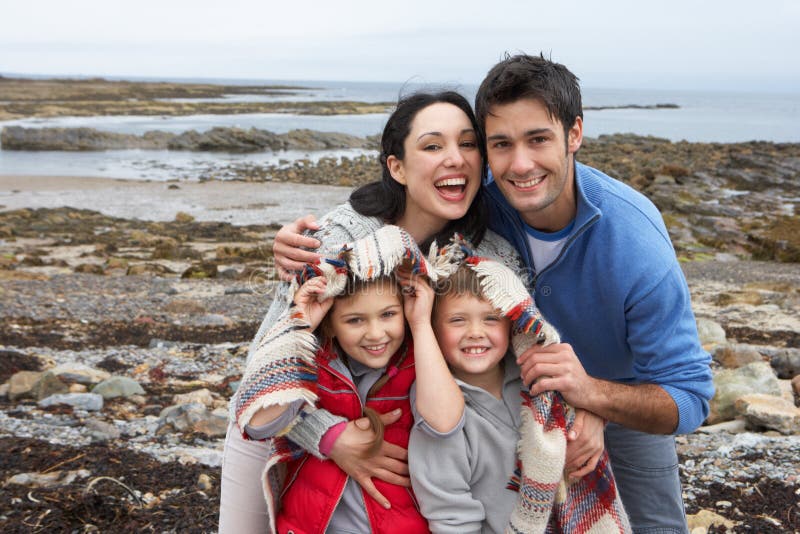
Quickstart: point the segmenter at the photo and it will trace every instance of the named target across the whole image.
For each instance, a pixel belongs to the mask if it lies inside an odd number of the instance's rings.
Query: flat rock
[[[756,428],[763,427],[775,430],[785,435],[800,434],[800,409],[785,399],[775,396],[760,394],[740,396],[735,403],[735,408],[738,413],[743,416],[749,425]]]
[[[101,395],[93,393],[59,393],[48,396],[37,403],[41,407],[47,407],[61,404],[65,405],[69,405],[75,408],[87,411],[98,411],[102,409],[104,401]]]
[[[138,382],[127,377],[117,376],[113,376],[108,379],[100,383],[92,389],[93,393],[101,395],[104,399],[108,399],[120,397],[129,397],[135,395],[142,395],[147,394]]]
[[[737,398],[747,394],[760,393],[780,397],[782,392],[781,386],[770,365],[765,362],[755,362],[736,369],[722,369],[714,372],[714,383],[716,392],[710,403],[710,412],[707,422],[713,424],[732,419],[737,415],[733,404]]]

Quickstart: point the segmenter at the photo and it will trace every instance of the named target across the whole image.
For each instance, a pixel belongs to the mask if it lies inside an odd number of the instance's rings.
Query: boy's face
[[[508,349],[510,332],[510,320],[502,315],[487,301],[469,294],[445,296],[438,302],[433,323],[438,342],[445,358],[449,365],[454,376],[467,383],[471,383],[480,376],[490,374],[504,357]]]
[[[360,288],[354,295],[336,299],[330,314],[330,327],[332,335],[338,342],[342,350],[351,358],[371,368],[377,369],[386,366],[393,354],[401,347],[405,334],[405,323],[401,296],[395,284],[389,282],[379,281]]]
[[[492,106],[486,118],[485,124],[489,165],[495,180],[503,195],[528,225],[543,231],[557,231],[567,226],[574,217],[576,209],[576,202],[573,169],[573,155],[580,147],[582,140],[582,120],[578,117],[566,136],[561,122],[549,116],[546,108],[539,100],[524,98],[507,104]]]

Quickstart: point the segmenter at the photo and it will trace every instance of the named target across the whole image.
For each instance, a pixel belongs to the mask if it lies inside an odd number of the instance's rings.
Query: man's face
[[[557,231],[567,226],[574,217],[576,209],[573,163],[574,154],[580,147],[582,139],[582,121],[579,116],[566,135],[561,122],[549,116],[543,104],[536,99],[521,99],[515,102],[491,107],[485,121],[489,166],[502,193],[527,224],[541,231]]]

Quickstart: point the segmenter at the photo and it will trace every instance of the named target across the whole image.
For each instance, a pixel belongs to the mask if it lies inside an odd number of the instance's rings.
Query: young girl
[[[271,523],[275,532],[400,532],[407,533],[428,532],[427,521],[422,517],[411,489],[375,479],[374,484],[391,505],[383,507],[331,460],[319,458],[298,449],[279,435],[286,432],[283,416],[298,398],[352,421],[365,415],[369,417],[374,431],[373,450],[384,440],[406,449],[413,421],[408,392],[416,379],[421,412],[432,427],[446,430],[456,425],[463,410],[463,399],[439,351],[429,318],[433,300],[433,290],[419,279],[401,275],[399,280],[391,274],[396,265],[405,264],[411,271],[436,277],[436,271],[424,259],[408,234],[396,227],[385,227],[369,238],[353,244],[338,261],[306,268],[303,285],[295,292],[290,313],[271,330],[249,365],[233,403],[239,427],[256,438],[279,436],[273,440],[273,458],[267,463],[267,492]],[[400,420],[384,428],[377,414],[400,410]],[[422,354],[415,354],[412,339],[426,347]],[[286,471],[273,477],[272,467],[280,466]],[[321,340],[317,346],[313,333],[316,329]],[[452,399],[445,410],[441,399]],[[327,433],[323,440],[336,440]]]

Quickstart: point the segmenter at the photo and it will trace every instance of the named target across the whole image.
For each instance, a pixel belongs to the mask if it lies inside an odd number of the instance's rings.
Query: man
[[[486,137],[491,174],[485,184],[491,216],[490,227],[514,244],[530,270],[530,288],[543,315],[562,333],[563,344],[533,349],[519,356],[524,382],[532,384],[531,392],[558,390],[573,406],[591,411],[608,421],[605,438],[619,490],[635,532],[688,533],[683,506],[673,434],[693,432],[705,419],[713,389],[708,354],[700,347],[688,289],[658,210],[644,196],[599,171],[576,162],[575,155],[581,146],[583,119],[580,88],[576,77],[564,66],[537,56],[520,55],[506,58],[490,70],[476,95],[476,114]],[[290,233],[314,226],[310,218],[298,220],[275,250],[293,244],[313,247],[313,241]],[[309,261],[309,256],[299,255],[297,261]]]
[[[691,432],[705,420],[713,390],[708,354],[700,347],[688,289],[658,210],[643,195],[598,171],[574,161],[581,144],[583,119],[578,79],[565,67],[541,57],[520,55],[504,59],[489,72],[476,95],[476,114],[486,137],[491,175],[487,188],[491,217],[490,227],[514,244],[531,270],[531,288],[542,313],[562,334],[565,344],[531,349],[519,358],[525,383],[532,384],[531,393],[557,389],[573,406],[586,409],[608,420],[606,443],[619,489],[635,531],[688,532],[683,508],[673,434]]]

